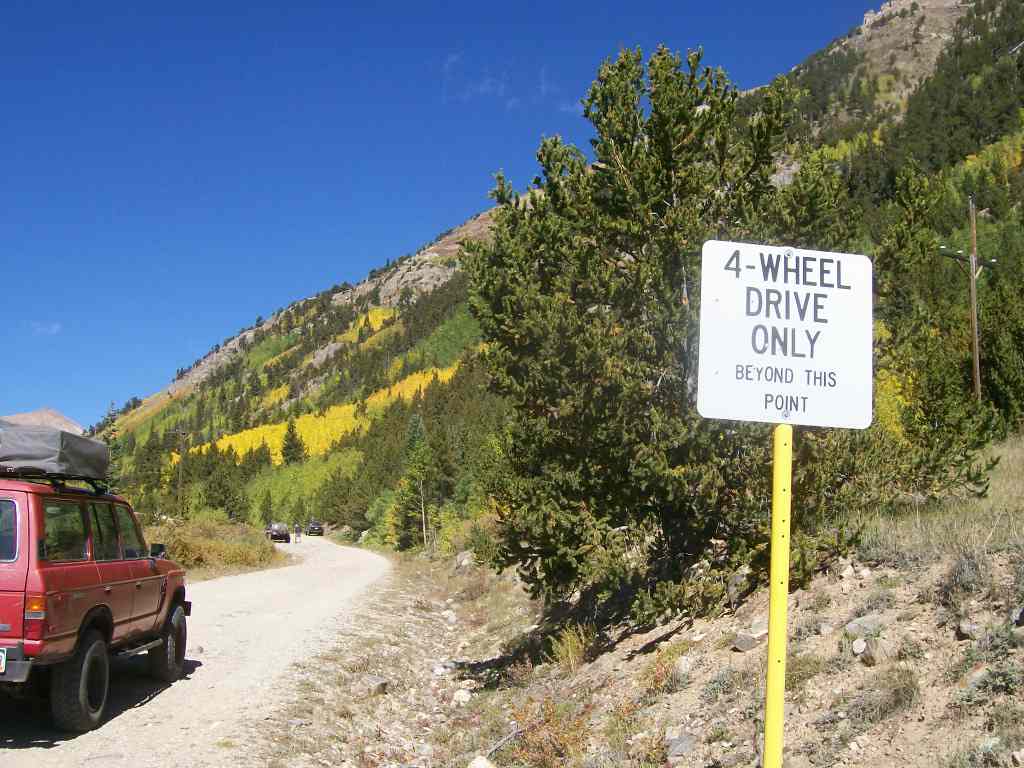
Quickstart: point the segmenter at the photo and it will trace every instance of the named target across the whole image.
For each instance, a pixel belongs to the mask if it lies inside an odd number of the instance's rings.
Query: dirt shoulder
[[[572,625],[546,638],[537,633],[538,612],[512,580],[469,567],[405,560],[348,617],[333,648],[295,668],[297,684],[289,701],[266,714],[252,764],[272,768],[330,765],[351,768],[397,766],[477,768],[567,766],[658,768],[665,766],[756,766],[762,731],[767,594],[759,590],[732,613],[715,619],[673,622],[645,632]],[[1017,552],[954,557],[903,568],[843,560],[790,597],[790,655],[787,672],[786,764],[794,766],[941,766],[1010,765],[1011,752],[1024,759],[1024,711],[1017,700],[1024,685],[1024,631],[1006,618],[1024,601],[1024,561]],[[505,650],[532,646],[535,653],[512,657]]]
[[[97,731],[72,738],[54,731],[38,713],[27,712],[24,703],[0,701],[0,750],[5,768],[99,765],[109,768],[137,765],[141,755],[148,766],[166,767],[250,765],[248,748],[263,714],[285,699],[292,687],[293,664],[312,658],[332,646],[349,613],[358,606],[362,592],[387,574],[391,566],[387,559],[363,550],[340,547],[326,540],[306,537],[285,549],[302,560],[291,566],[201,582],[188,587],[193,605],[185,679],[163,688],[144,675],[144,665],[136,661],[116,663],[112,676],[111,719]]]

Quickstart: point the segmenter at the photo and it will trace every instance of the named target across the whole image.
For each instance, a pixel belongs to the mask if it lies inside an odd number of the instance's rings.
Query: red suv
[[[148,549],[130,505],[119,496],[70,488],[61,480],[0,478],[0,691],[16,695],[48,693],[55,725],[78,732],[94,729],[102,722],[108,698],[110,656],[147,653],[151,672],[161,681],[172,682],[182,675],[187,638],[186,621],[191,605],[186,599],[183,569],[166,558],[161,544]]]

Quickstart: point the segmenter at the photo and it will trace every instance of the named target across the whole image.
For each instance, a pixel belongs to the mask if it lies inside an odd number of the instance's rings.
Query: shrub
[[[798,691],[810,680],[823,671],[826,666],[826,661],[819,656],[812,654],[791,654],[786,663],[786,689],[792,691]]]
[[[530,700],[514,711],[514,718],[521,730],[521,736],[512,751],[515,763],[538,768],[558,768],[581,765],[585,753],[589,735],[588,716],[588,706],[578,707],[571,701],[556,704],[552,699],[546,698],[540,703]]]
[[[276,550],[259,529],[248,525],[228,523],[211,519],[168,523],[148,529],[146,533],[149,541],[165,544],[170,557],[187,570],[202,568],[256,568],[270,565],[275,558]]]
[[[687,640],[681,640],[659,648],[655,658],[643,674],[642,685],[648,696],[655,696],[680,690],[688,685],[689,681],[688,676],[681,676],[676,670],[676,663],[678,659],[686,655],[693,647],[693,643]]]
[[[936,599],[939,604],[957,616],[963,615],[963,603],[966,597],[985,591],[991,584],[991,575],[989,562],[984,552],[974,551],[965,551],[956,560],[936,587]]]
[[[846,711],[848,720],[855,729],[862,731],[900,712],[908,710],[920,700],[920,688],[916,673],[908,667],[898,666],[880,670],[865,683],[864,691],[847,702]]]
[[[596,629],[593,624],[572,624],[565,627],[552,639],[550,651],[548,657],[550,661],[557,664],[565,673],[570,675],[574,674],[589,657],[595,646],[597,637]]]
[[[751,671],[729,667],[720,671],[706,683],[701,695],[701,701],[705,704],[713,704],[724,698],[728,699],[740,691],[752,688],[755,682],[754,675]]]

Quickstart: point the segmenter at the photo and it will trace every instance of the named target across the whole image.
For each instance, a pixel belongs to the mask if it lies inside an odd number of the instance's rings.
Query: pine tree
[[[283,462],[287,465],[298,463],[306,460],[308,456],[306,447],[298,433],[294,418],[290,418],[288,422],[281,449]]]
[[[416,412],[410,421],[407,436],[403,474],[397,485],[391,515],[391,543],[397,549],[407,549],[420,544],[427,547],[430,542],[428,507],[431,503],[435,470],[432,451],[427,441],[422,417]]]

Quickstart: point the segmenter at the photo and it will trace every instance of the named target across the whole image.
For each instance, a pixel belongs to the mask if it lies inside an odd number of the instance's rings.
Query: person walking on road
[[[294,536],[296,543],[301,540],[302,528],[300,522],[295,522],[294,527]]]

